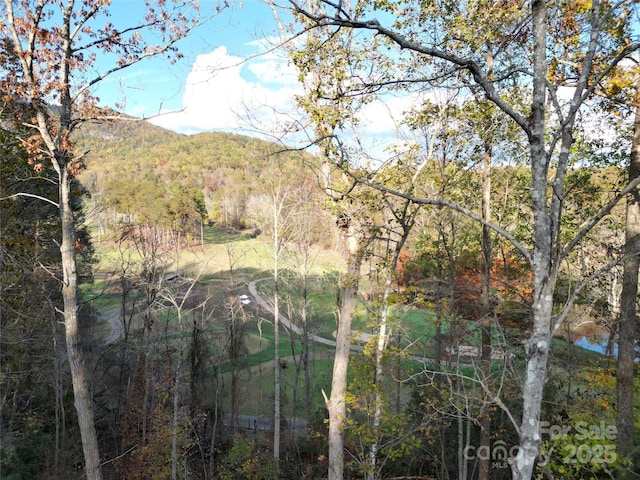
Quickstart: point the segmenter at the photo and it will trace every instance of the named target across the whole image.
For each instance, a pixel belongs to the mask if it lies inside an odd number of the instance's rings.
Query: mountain
[[[76,153],[85,152],[86,169],[78,176],[94,199],[99,199],[106,189],[111,189],[123,182],[133,184],[150,181],[165,188],[176,182],[187,188],[201,190],[211,220],[235,226],[240,225],[252,195],[257,195],[264,191],[275,171],[283,172],[285,178],[298,184],[308,184],[310,191],[317,182],[309,169],[303,168],[303,164],[313,161],[313,157],[303,152],[283,152],[282,146],[252,137],[222,132],[202,133],[188,136],[172,132],[143,121],[126,119],[106,123],[86,124],[76,134]]]
[[[274,144],[252,137],[220,132],[203,133],[187,136],[163,129],[147,122],[121,120],[108,123],[86,125],[77,133],[77,152],[88,152],[86,158],[87,170],[81,177],[86,181],[89,174],[93,184],[96,180],[102,183],[111,179],[118,179],[124,172],[130,179],[155,175],[165,181],[177,180],[188,186],[206,187],[206,177],[216,173],[227,177],[230,173],[239,180],[245,182],[252,177],[260,178],[276,159],[272,154],[282,148]],[[310,158],[300,152],[276,157],[285,163],[301,161],[303,157]]]

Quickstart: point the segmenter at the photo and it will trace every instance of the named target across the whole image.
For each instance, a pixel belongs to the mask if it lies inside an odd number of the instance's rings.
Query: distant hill
[[[187,136],[170,131],[143,121],[116,121],[108,123],[84,125],[77,135],[78,152],[87,151],[87,171],[80,178],[86,181],[88,173],[93,181],[103,182],[111,177],[118,177],[124,173],[131,178],[156,174],[165,181],[176,180],[187,185],[205,187],[206,181],[202,178],[215,172],[224,173],[242,172],[239,179],[246,182],[248,176],[261,177],[276,159],[268,156],[282,148],[266,141],[246,136],[220,132],[203,133]],[[308,160],[310,156],[299,153],[289,153],[279,161],[298,162],[305,156]]]
[[[78,177],[95,199],[99,199],[104,188],[116,182],[130,182],[151,179],[160,184],[168,185],[172,182],[177,182],[189,188],[196,188],[202,190],[211,220],[232,224],[240,224],[252,193],[263,191],[276,169],[280,169],[291,182],[309,184],[309,190],[315,190],[316,182],[310,170],[303,168],[303,164],[314,160],[312,156],[302,152],[275,153],[283,151],[281,146],[253,137],[220,132],[203,133],[187,136],[170,131],[143,121],[118,120],[109,122],[84,125],[76,134],[77,152],[86,152],[86,170]]]

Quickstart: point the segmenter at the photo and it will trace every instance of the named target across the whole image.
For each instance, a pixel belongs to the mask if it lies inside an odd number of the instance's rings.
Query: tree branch
[[[386,37],[396,43],[401,49],[405,49],[428,56],[440,59],[458,66],[471,73],[476,83],[486,94],[488,99],[494,103],[510,117],[528,134],[529,130],[528,119],[503,99],[496,90],[493,83],[482,70],[480,66],[473,60],[455,55],[436,48],[427,47],[409,40],[401,34],[385,27],[376,19],[360,21],[340,18],[336,16],[329,16],[325,14],[315,15],[301,6],[294,0],[288,0],[295,12],[307,18],[315,23],[318,28],[327,25],[354,29],[370,30]],[[325,4],[334,6],[325,0]]]
[[[510,233],[497,225],[482,218],[482,216],[456,203],[443,199],[431,199],[419,197],[388,188],[358,176],[352,172],[342,168],[342,170],[356,182],[382,192],[390,194],[410,201],[416,204],[421,205],[443,206],[449,208],[485,225],[508,240],[523,256],[529,264],[532,264],[533,259],[530,251],[523,245]]]
[[[640,178],[635,178],[625,188],[606,204],[602,208],[598,213],[589,220],[583,229],[578,232],[562,251],[557,260],[559,262],[566,258],[576,245],[581,242],[586,235],[605,217],[609,214],[614,207],[627,195],[634,191],[640,184]]]
[[[23,193],[18,193],[4,197],[0,197],[0,201],[11,199],[19,197],[29,197],[38,199],[51,204],[55,206],[57,208],[59,208],[59,204],[45,197],[38,195],[29,193],[21,192]]]

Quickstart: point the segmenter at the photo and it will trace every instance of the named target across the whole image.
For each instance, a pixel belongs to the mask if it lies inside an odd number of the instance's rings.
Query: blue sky
[[[289,115],[293,111],[291,95],[299,90],[293,69],[282,52],[266,53],[267,48],[279,34],[272,9],[258,0],[248,0],[223,12],[196,30],[177,45],[185,58],[173,65],[160,57],[134,65],[104,80],[94,91],[104,106],[122,106],[125,113],[136,116],[153,117],[153,123],[181,133],[190,134],[203,131],[222,130],[243,132],[266,128],[283,115]],[[116,25],[125,24],[144,14],[144,4],[133,0],[112,0],[110,21]],[[110,59],[103,58],[105,65]]]
[[[121,105],[120,109],[130,115],[147,118],[156,125],[184,134],[193,134],[209,131],[225,131],[272,139],[280,139],[292,146],[304,146],[307,141],[304,133],[284,138],[280,135],[283,126],[302,119],[294,105],[293,96],[303,92],[297,80],[297,73],[282,50],[271,49],[278,42],[280,34],[272,9],[260,0],[247,0],[241,3],[228,0],[235,5],[196,30],[178,45],[185,58],[173,66],[164,58],[143,61],[102,82],[95,92],[104,106]],[[358,138],[373,156],[379,158],[385,157],[384,147],[397,142],[399,129],[396,119],[420,99],[410,96],[393,97],[367,105],[361,113]],[[112,0],[110,21],[118,26],[134,22],[144,14],[144,3],[138,0]],[[202,5],[216,5],[218,0],[202,0]],[[103,63],[113,65],[114,59],[102,58]]]

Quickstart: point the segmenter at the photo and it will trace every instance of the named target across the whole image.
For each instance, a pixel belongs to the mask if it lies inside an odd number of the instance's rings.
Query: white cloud
[[[268,52],[252,58],[245,58],[230,54],[226,47],[222,46],[209,53],[198,55],[185,82],[180,111],[169,112],[165,111],[150,120],[156,125],[181,133],[190,134],[208,131],[226,131],[264,137],[274,136],[281,138],[281,132],[289,127],[293,120],[301,120],[293,101],[293,95],[302,93],[296,69],[276,51],[267,51],[273,44],[260,42],[253,45],[262,52]],[[385,156],[384,147],[395,144],[407,135],[406,129],[400,125],[403,114],[421,102],[421,95],[409,95],[404,97],[394,97],[368,104],[359,114],[360,122],[357,135],[353,132],[344,132],[348,137],[356,136],[371,155],[381,158]],[[305,144],[304,135],[300,132],[288,135],[284,140],[291,145]]]
[[[222,46],[210,53],[198,55],[186,80],[182,102],[183,109],[178,112],[164,114],[152,120],[156,125],[183,133],[192,133],[217,130],[231,131],[246,130],[259,125],[264,128],[277,122],[282,113],[291,113],[293,109],[291,97],[298,86],[295,80],[295,73],[284,60],[273,55],[258,56],[252,59],[246,59],[228,54],[226,47]]]
[[[384,101],[378,101],[367,105],[360,114],[363,129],[363,133],[374,135],[390,135],[402,129],[401,124],[405,113],[421,103],[418,96],[407,96],[405,97],[392,97]]]

